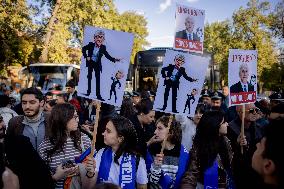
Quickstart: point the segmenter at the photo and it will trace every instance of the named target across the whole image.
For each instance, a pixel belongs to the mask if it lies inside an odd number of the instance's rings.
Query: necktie
[[[244,92],[247,92],[247,88],[245,84],[244,87]]]
[[[188,34],[188,40],[191,40],[191,34]]]

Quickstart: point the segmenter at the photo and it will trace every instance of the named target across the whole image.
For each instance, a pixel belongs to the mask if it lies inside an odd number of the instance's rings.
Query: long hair
[[[133,105],[133,102],[131,98],[126,98],[124,99],[123,99],[120,112],[120,115],[126,117],[126,118],[130,118],[131,116],[135,115],[135,109]]]
[[[119,147],[114,158],[114,160],[118,165],[118,160],[120,156],[124,153],[136,154],[137,138],[137,134],[135,129],[131,121],[126,118],[122,116],[116,115],[117,116],[110,117],[109,120],[110,121],[112,122],[117,132],[117,135],[124,138]]]
[[[173,118],[170,127],[169,132],[169,136],[167,140],[171,143],[174,144],[181,144],[182,132],[180,123],[175,120],[175,118]],[[156,124],[161,123],[167,128],[169,127],[169,116],[161,116],[156,122]]]
[[[209,111],[204,113],[197,126],[196,130],[196,134],[193,140],[193,145],[196,150],[197,156],[200,162],[200,167],[202,172],[203,172],[208,168],[212,166],[219,152],[219,150],[225,146],[224,143],[223,136],[219,136],[219,129],[224,118],[224,115],[222,111],[218,111],[216,110],[214,111]],[[225,157],[221,159],[225,159],[229,159]],[[223,152],[222,155],[223,157]]]
[[[138,112],[138,114],[144,113],[142,114],[147,114],[151,112],[153,108],[153,102],[148,98],[144,99],[142,99],[136,106],[136,108]]]
[[[48,138],[53,146],[53,148],[47,152],[49,158],[50,157],[54,154],[59,152],[64,149],[63,148],[67,140],[67,123],[73,118],[75,110],[74,106],[68,103],[63,103],[65,104],[58,104],[53,107],[49,120],[49,126],[48,126],[50,130]],[[70,132],[70,136],[74,144],[74,147],[81,151],[80,142],[80,131],[79,130]]]

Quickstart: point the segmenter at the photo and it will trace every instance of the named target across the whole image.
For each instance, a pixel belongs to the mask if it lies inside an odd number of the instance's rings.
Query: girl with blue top
[[[228,123],[224,119],[224,113],[220,111],[210,111],[204,113],[200,121],[197,126],[196,134],[193,140],[193,146],[190,152],[190,163],[188,168],[182,180],[181,185],[181,189],[205,189],[210,188],[215,189],[230,189],[234,188],[234,185],[232,179],[231,163],[233,155],[229,140],[226,136]]]
[[[118,185],[123,189],[146,189],[148,180],[146,167],[145,160],[136,154],[137,137],[136,132],[132,123],[127,118],[117,115],[113,117],[110,117],[107,123],[106,128],[103,134],[104,138],[104,143],[108,146],[98,151],[95,157],[95,175],[90,184],[95,188],[95,185],[101,183],[112,183]],[[90,168],[92,166],[89,164]]]
[[[156,143],[151,144],[148,148],[148,152],[146,157],[146,161],[147,167],[149,174],[149,189],[162,189],[179,188],[180,181],[186,169],[189,158],[189,154],[185,147],[181,143],[181,137],[182,133],[180,125],[174,118],[169,126],[169,116],[164,116],[160,118],[156,121],[155,139]],[[161,152],[162,144],[163,140],[165,148],[162,154]]]

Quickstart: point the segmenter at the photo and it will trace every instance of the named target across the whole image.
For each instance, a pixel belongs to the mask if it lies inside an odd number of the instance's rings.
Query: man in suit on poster
[[[230,87],[230,93],[234,93],[247,92],[254,91],[254,86],[248,82],[249,76],[249,69],[247,64],[245,63],[244,63],[240,65],[239,69],[239,73],[240,81],[236,83]]]
[[[194,18],[190,16],[188,16],[187,18],[186,16],[185,23],[185,28],[187,28],[181,31],[176,32],[175,38],[185,39],[195,41],[200,41],[200,39],[197,34],[192,31],[194,31],[195,21],[194,23]]]
[[[164,103],[162,108],[160,109],[164,111],[166,109],[167,105],[168,98],[170,89],[172,89],[172,112],[174,113],[178,113],[176,109],[176,105],[177,91],[179,87],[180,81],[179,81],[182,75],[187,81],[194,82],[198,80],[190,77],[186,74],[185,69],[185,68],[181,66],[185,63],[185,59],[184,55],[180,54],[177,54],[174,59],[175,64],[171,64],[166,67],[163,67],[161,71],[162,77],[165,78],[164,83],[165,88],[164,99]]]
[[[88,68],[88,72],[87,76],[88,80],[88,87],[87,91],[86,96],[89,96],[91,92],[91,88],[92,74],[93,70],[95,71],[96,83],[96,96],[98,100],[104,101],[105,100],[101,97],[100,90],[100,75],[102,71],[102,66],[101,59],[103,55],[109,60],[114,63],[117,61],[120,61],[120,59],[114,58],[110,56],[106,49],[106,46],[102,44],[105,40],[105,34],[103,30],[97,30],[94,35],[94,42],[91,42],[87,45],[82,48],[82,52],[85,59],[86,57],[86,67]]]

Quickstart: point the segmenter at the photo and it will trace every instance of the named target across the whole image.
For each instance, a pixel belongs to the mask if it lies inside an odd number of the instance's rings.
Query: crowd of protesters
[[[44,94],[37,88],[30,88],[22,89],[18,84],[13,88],[1,83],[0,90],[0,153],[1,158],[0,169],[2,176],[0,187],[7,189],[22,188],[26,189],[41,188],[47,189],[101,188],[114,189],[121,188],[133,188],[168,189],[172,188],[199,189],[214,186],[218,188],[235,188],[239,189],[252,188],[284,188],[284,158],[281,151],[283,144],[282,136],[284,132],[284,109],[283,94],[275,93],[270,96],[269,100],[263,99],[254,103],[238,106],[229,107],[229,90],[227,86],[222,87],[222,92],[212,91],[205,87],[202,92],[193,118],[181,115],[173,117],[168,114],[153,111],[154,94],[149,91],[125,93],[121,108],[102,103],[99,116],[95,147],[96,151],[95,156],[91,157],[83,154],[91,148],[92,133],[96,119],[96,108],[99,102],[78,96],[74,83],[71,79],[65,86],[66,91],[55,94],[51,92]],[[244,137],[241,133],[242,115],[244,115]]]

